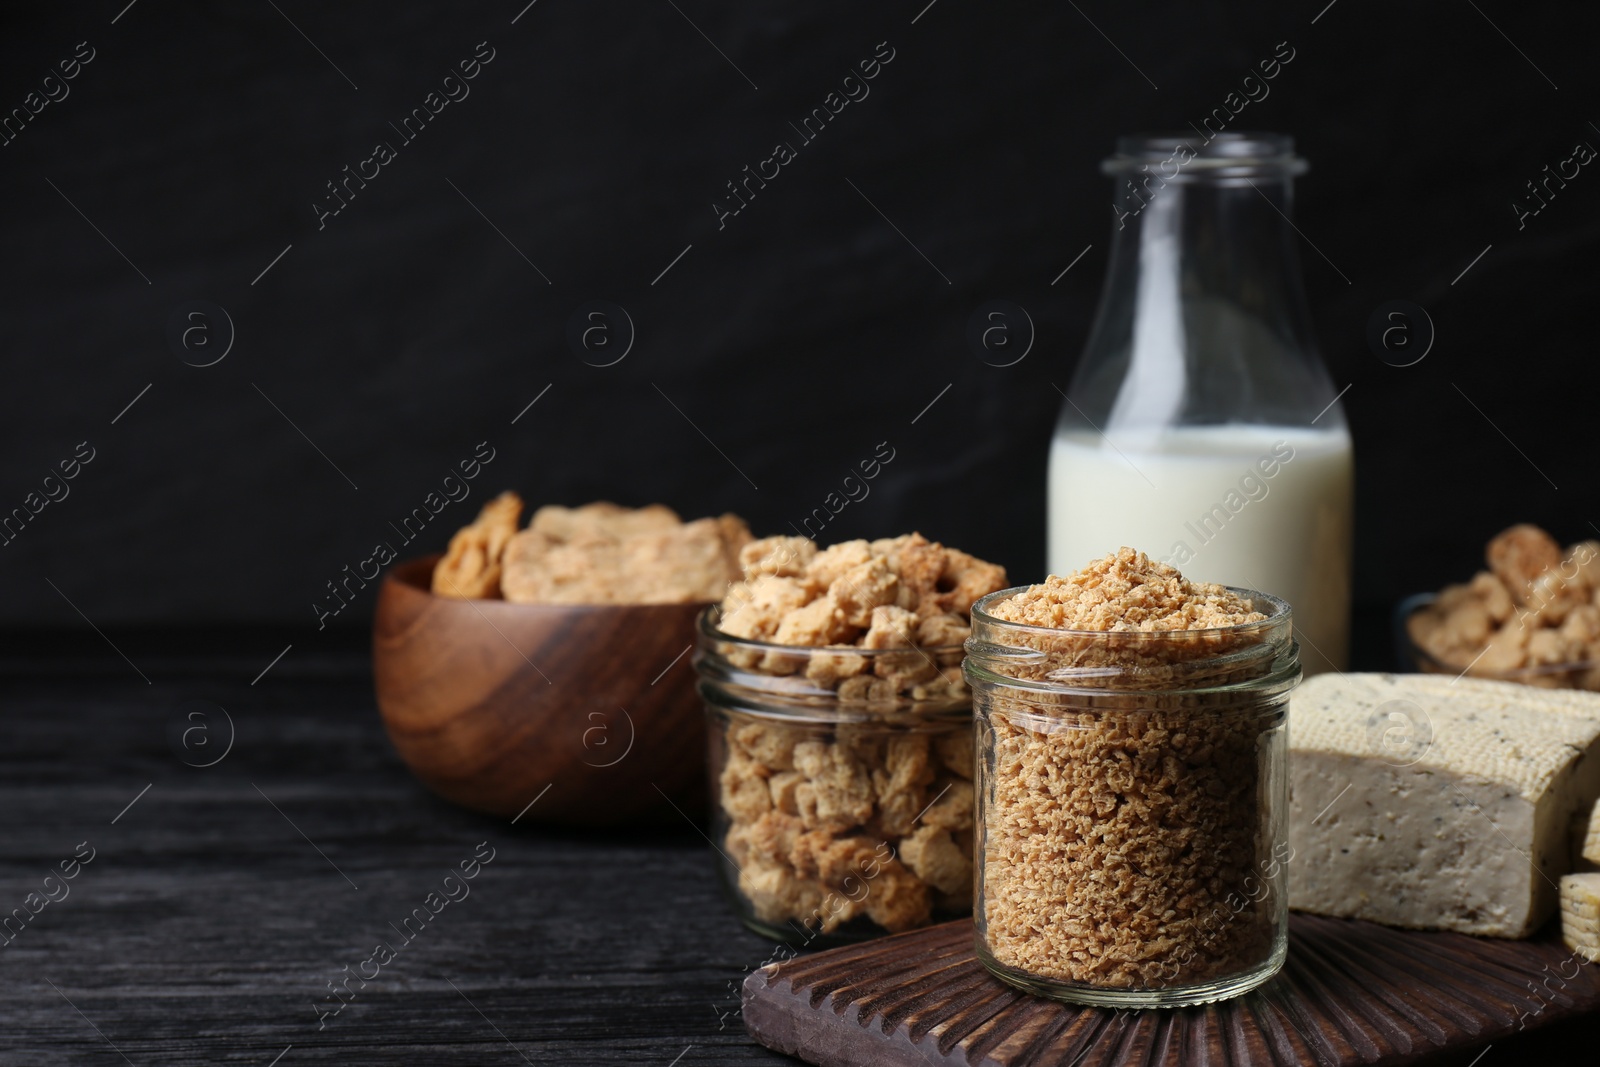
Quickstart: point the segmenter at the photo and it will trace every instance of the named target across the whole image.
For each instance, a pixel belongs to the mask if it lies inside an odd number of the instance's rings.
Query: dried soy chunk
[[[826,588],[853,568],[870,562],[873,558],[869,544],[864,539],[837,543],[819,551],[808,564],[806,573]]]
[[[900,836],[911,832],[925,805],[925,788],[933,779],[933,772],[929,762],[929,740],[925,734],[908,733],[890,738],[886,747],[884,766],[871,772],[878,803],[878,822],[886,834]]]
[[[702,518],[669,529],[635,534],[619,541],[619,574],[597,576],[601,590],[610,585],[617,590],[612,600],[622,603],[689,603],[714,600],[723,596],[736,569],[738,548],[750,538],[750,532],[741,519],[728,514],[718,518]]]
[[[838,603],[830,593],[790,611],[784,615],[772,637],[774,644],[808,647],[816,647],[847,642],[854,635],[841,615]]]
[[[807,566],[817,554],[817,545],[808,538],[793,536],[776,536],[755,540],[745,545],[740,549],[739,562],[747,580],[754,580],[757,575],[768,575],[796,578],[804,574]]]
[[[872,721],[860,722],[842,722],[835,725],[833,733],[833,743],[851,754],[858,760],[872,767],[880,766],[884,759],[885,748],[893,734],[893,729]]]
[[[738,553],[752,537],[743,520],[731,514],[683,523],[671,509],[658,505],[633,510],[601,501],[575,509],[550,506],[538,509],[528,527],[508,539],[502,557],[501,587],[506,599],[520,603],[611,604],[688,603],[722,598],[739,572]]]
[[[1570,662],[1582,653],[1582,648],[1567,640],[1557,629],[1542,629],[1532,633],[1527,642],[1527,657],[1530,666],[1552,665]]]
[[[722,807],[736,821],[750,821],[769,811],[772,807],[771,796],[766,779],[766,768],[736,750],[731,750],[720,777]]]
[[[967,689],[961,667],[956,665],[939,668],[937,675],[913,686],[910,691],[911,698],[916,701],[943,701],[956,699],[966,694]]]
[[[1524,667],[1527,661],[1527,647],[1532,631],[1525,627],[1511,625],[1502,628],[1491,637],[1477,661],[1477,667],[1485,673],[1497,673],[1515,670]]]
[[[866,657],[848,650],[824,651],[809,657],[806,668],[806,677],[823,688],[836,689],[844,680],[861,674],[868,669],[869,662]]]
[[[882,704],[894,701],[898,695],[893,680],[869,675],[860,675],[843,680],[837,690],[838,699],[843,704]]]
[[[1574,608],[1563,621],[1560,631],[1563,637],[1576,648],[1583,650],[1577,658],[1589,655],[1589,647],[1600,641],[1600,608],[1592,604],[1583,604]]]
[[[1480,647],[1488,638],[1493,628],[1493,620],[1487,605],[1475,599],[1466,599],[1451,610],[1442,622],[1450,634],[1451,643],[1461,646]]]
[[[962,777],[970,780],[973,776],[975,756],[974,747],[974,737],[971,730],[947,731],[937,736],[934,742],[941,762],[945,768]]]
[[[833,598],[840,618],[847,625],[858,628],[865,628],[871,625],[875,608],[896,603],[899,580],[882,559],[872,558],[849,569],[834,579],[828,587],[828,595]]]
[[[970,902],[972,839],[972,786],[963,779],[946,777],[945,754],[970,762],[971,731],[965,725],[937,731],[909,731],[871,722],[834,724],[831,733],[784,724],[734,721],[727,729],[728,762],[723,773],[724,808],[731,821],[724,844],[729,857],[741,868],[754,863],[754,873],[740,881],[741,891],[752,891],[751,910],[765,922],[793,921],[827,932],[862,915],[886,929],[904,929],[928,921],[934,907],[963,910]],[[908,846],[920,868],[896,857]],[[756,781],[766,789],[764,797],[755,792]],[[773,770],[783,762],[794,769]],[[785,877],[799,884],[785,888]]]
[[[792,770],[775,774],[767,781],[773,808],[778,812],[791,816],[799,816],[797,793],[798,789],[806,780],[803,774]]]
[[[623,507],[607,501],[600,501],[573,508],[549,504],[538,509],[530,520],[529,529],[558,542],[613,541],[638,533],[660,532],[681,525],[681,519],[671,508],[657,504],[634,509]]]
[[[445,554],[433,571],[431,582],[432,591],[437,595],[455,598],[496,598],[501,597],[502,558],[505,547],[515,534],[524,503],[515,492],[506,491],[486,503],[474,521],[452,536]]]
[[[870,650],[903,649],[911,646],[919,624],[918,617],[915,613],[894,605],[882,605],[874,608],[870,616],[868,629],[859,642],[861,648]]]
[[[897,538],[872,542],[872,550],[887,559],[900,578],[906,592],[913,598],[912,605],[919,603],[924,595],[937,594],[939,581],[945,572],[948,550],[936,543],[930,542],[920,534],[915,533]]]
[[[865,899],[865,913],[870,919],[890,932],[899,932],[927,924],[931,919],[933,900],[928,885],[896,861],[891,861],[872,882],[869,893]]]
[[[798,837],[793,854],[795,871],[803,878],[812,878],[854,896],[860,886],[866,916],[892,933],[924,924],[931,918],[932,897],[928,887],[883,847],[883,843],[865,835],[836,837],[817,831]]]
[[[879,796],[877,814],[870,828],[888,838],[896,838],[911,833],[926,803],[921,788],[902,789],[898,790],[891,787],[889,776],[882,770],[872,772],[874,786]]]
[[[874,793],[868,768],[846,749],[820,741],[807,741],[795,746],[794,757],[796,769],[807,776],[809,791],[802,786],[799,794],[802,816],[808,825],[839,831],[864,824],[872,818]]]
[[[1573,545],[1563,554],[1548,533],[1525,524],[1508,528],[1490,542],[1485,554],[1492,570],[1477,573],[1469,584],[1446,586],[1430,605],[1416,611],[1406,622],[1411,640],[1434,659],[1452,669],[1490,676],[1517,672],[1518,681],[1550,687],[1572,684],[1584,688],[1600,688],[1600,671],[1584,666],[1600,660],[1600,541]],[[1570,665],[1573,670],[1549,670]]]
[[[817,913],[822,906],[825,890],[819,883],[796,877],[793,870],[784,865],[753,860],[741,868],[738,879],[739,889],[750,903],[757,918],[770,923],[781,923],[791,918],[810,916]]]
[[[888,682],[895,692],[909,692],[918,686],[927,684],[940,676],[939,667],[927,651],[919,648],[900,653],[876,656],[873,664],[874,672],[878,677]]]
[[[969,633],[965,615],[976,598],[1004,587],[1004,568],[912,534],[895,538],[844,542],[820,550],[808,539],[779,537],[748,542],[738,553],[743,580],[733,583],[721,605],[721,630],[733,637],[807,649],[839,647],[872,650],[958,648]],[[736,666],[778,676],[805,673],[811,681],[852,701],[879,701],[901,693],[917,700],[956,700],[966,692],[956,659],[883,655],[862,660],[830,655],[812,658],[734,646],[723,652]],[[869,665],[886,686],[860,679]]]
[[[1003,568],[955,549],[947,549],[944,565],[937,587],[940,591],[937,600],[938,606],[943,610],[960,616],[968,613],[973,603],[982,597],[1005,587],[1006,576]]]
[[[936,826],[928,825],[900,841],[899,856],[909,869],[923,881],[941,893],[954,894],[970,889],[973,868],[970,855],[963,852],[949,832]]]
[[[771,771],[785,771],[794,769],[793,755],[795,746],[806,738],[805,730],[780,723],[761,721],[749,721],[730,725],[727,736],[731,746]]]
[[[936,783],[930,790],[936,798],[926,809],[921,821],[926,825],[955,832],[972,829],[974,822],[974,790],[970,781],[952,780],[941,786]]]
[[[1510,618],[1516,608],[1509,591],[1503,582],[1491,572],[1482,571],[1475,575],[1469,587],[1472,593],[1477,596],[1494,624],[1500,625]]]
[[[930,739],[926,733],[905,732],[891,736],[887,741],[884,758],[885,770],[890,774],[890,788],[905,789],[924,786],[932,781],[933,775],[929,757]]]
[[[835,836],[821,830],[813,830],[799,835],[795,840],[791,853],[792,862],[798,875],[836,885],[852,877],[859,879],[868,876],[870,863],[874,868],[889,858],[880,847],[882,843],[866,835]]]
[[[761,854],[776,861],[789,862],[795,843],[806,831],[804,825],[795,817],[774,811],[762,816],[754,825],[754,831],[751,837],[752,846]]]
[[[1565,566],[1570,560],[1570,566],[1575,572],[1577,581],[1596,593],[1600,595],[1600,541],[1591,540],[1572,545],[1564,562]]]
[[[755,640],[765,640],[775,635],[783,618],[807,603],[815,596],[815,589],[807,583],[792,577],[769,574],[762,574],[730,593],[725,603],[735,605],[730,611],[726,607],[720,622],[722,631],[733,636]]]
[[[916,628],[917,643],[925,648],[960,647],[970,635],[970,626],[964,616],[947,613],[938,613],[929,615],[921,619]]]
[[[1518,524],[1507,529],[1490,541],[1486,549],[1486,558],[1491,570],[1504,582],[1513,597],[1523,604],[1530,585],[1539,575],[1560,566],[1562,555],[1559,544],[1544,530],[1530,524]]]

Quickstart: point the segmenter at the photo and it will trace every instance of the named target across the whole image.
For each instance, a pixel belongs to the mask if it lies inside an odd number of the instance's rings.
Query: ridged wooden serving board
[[[1022,993],[990,976],[973,955],[973,925],[965,920],[769,965],[749,975],[743,986],[743,1018],[752,1037],[769,1047],[825,1067],[943,1064],[1000,1067],[1111,1067],[1115,1065],[1301,1065],[1404,1064],[1482,1046],[1518,1033],[1594,1012],[1600,1039],[1600,966],[1577,963],[1558,940],[1502,941],[1448,933],[1401,931],[1365,922],[1292,915],[1288,963],[1273,981],[1248,996],[1199,1008],[1124,1012],[1062,1004]]]

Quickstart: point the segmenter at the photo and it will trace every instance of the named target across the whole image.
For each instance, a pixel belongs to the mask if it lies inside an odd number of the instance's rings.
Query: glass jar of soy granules
[[[1173,569],[1126,549],[1067,578],[993,594],[975,603],[965,666],[977,720],[976,931],[978,957],[1001,979],[1034,993],[1071,1002],[1134,1008],[1194,1005],[1238,995],[1267,981],[1282,965],[1287,949],[1287,702],[1301,674],[1288,604],[1261,592],[1189,583]]]

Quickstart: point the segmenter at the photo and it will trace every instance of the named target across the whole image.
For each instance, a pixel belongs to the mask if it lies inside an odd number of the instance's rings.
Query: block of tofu
[[[1589,814],[1581,851],[1582,857],[1590,863],[1600,867],[1600,803],[1597,803]]]
[[[1600,963],[1600,873],[1581,873],[1565,875],[1560,882],[1561,923],[1563,940],[1567,946],[1590,962]]]
[[[1557,905],[1557,880],[1574,868],[1573,818],[1592,809],[1600,793],[1600,694],[1540,689],[1502,682],[1419,675],[1329,674],[1309,679],[1292,695],[1290,709],[1289,903],[1294,909],[1412,928],[1433,928],[1500,937],[1526,937],[1551,916]]]

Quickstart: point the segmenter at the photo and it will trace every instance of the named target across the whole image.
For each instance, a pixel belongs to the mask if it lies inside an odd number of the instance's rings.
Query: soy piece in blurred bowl
[[[1421,672],[1471,676],[1553,688],[1600,690],[1600,542],[1586,541],[1563,549],[1549,534],[1535,526],[1521,524],[1505,530],[1487,544],[1485,569],[1467,583],[1449,586],[1436,595],[1423,593],[1406,599],[1398,607],[1395,623],[1397,649],[1403,664]]]
[[[687,812],[704,809],[704,717],[688,655],[703,602],[671,604],[531,604],[437,596],[429,588],[438,555],[396,564],[385,577],[377,599],[373,638],[373,664],[377,700],[389,737],[414,776],[440,797],[473,810],[551,825],[592,826],[631,823],[645,817],[677,819],[666,797]]]
[[[1395,616],[1395,637],[1397,654],[1402,668],[1420,673],[1443,674],[1512,682],[1548,688],[1574,688],[1600,691],[1600,659],[1586,659],[1528,666],[1503,670],[1490,670],[1483,667],[1481,659],[1478,663],[1446,661],[1434,655],[1417,643],[1413,635],[1427,613],[1437,612],[1437,594],[1423,593],[1407,597],[1397,606]]]

